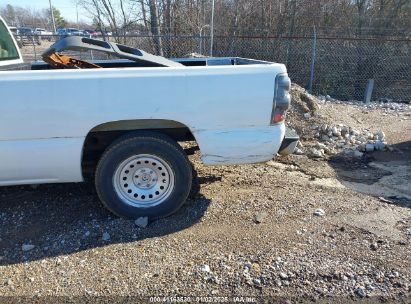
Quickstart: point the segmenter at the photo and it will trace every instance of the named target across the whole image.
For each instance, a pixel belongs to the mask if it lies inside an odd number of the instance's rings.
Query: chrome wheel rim
[[[145,208],[153,207],[158,205],[165,201],[172,193],[175,184],[173,171],[168,163],[164,160],[154,155],[146,154],[141,154],[129,158],[123,161],[117,168],[113,177],[113,185],[117,194],[122,201],[134,207]]]

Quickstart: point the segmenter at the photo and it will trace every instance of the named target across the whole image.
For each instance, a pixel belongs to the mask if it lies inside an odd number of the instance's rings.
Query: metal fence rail
[[[308,88],[311,80],[313,94],[328,95],[343,100],[363,100],[368,80],[373,79],[375,83],[372,100],[389,99],[402,102],[411,102],[411,40],[389,40],[338,38],[275,37],[215,36],[214,41],[213,56],[237,56],[277,62],[286,64],[289,74],[293,81],[304,87]],[[161,36],[163,55],[170,58],[188,56],[193,53],[197,53],[206,55],[210,54],[210,36]],[[152,37],[147,35],[137,36],[110,36],[105,39],[139,48],[152,53],[156,52]],[[42,51],[52,44],[60,36],[54,36],[41,39],[40,45],[34,42],[24,45],[22,50],[26,60],[38,60]],[[106,55],[94,54],[93,58],[106,59]],[[78,54],[83,59],[91,59],[90,54]]]

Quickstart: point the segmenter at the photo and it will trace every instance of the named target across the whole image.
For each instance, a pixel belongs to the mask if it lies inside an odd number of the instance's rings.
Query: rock
[[[91,233],[89,232],[91,231],[87,231],[84,233],[84,237],[89,237]]]
[[[321,153],[321,150],[318,150],[314,148],[313,147],[310,151],[310,155],[315,158],[322,158],[324,156],[322,151]]]
[[[9,278],[8,280],[7,278],[6,285],[9,286],[13,285],[13,283],[11,279]]]
[[[148,217],[141,217],[136,220],[135,221],[135,225],[141,228],[146,228],[148,224]]]
[[[326,101],[331,102],[336,100],[329,95],[326,95],[325,97]]]
[[[382,131],[380,130],[376,132],[375,131],[374,136],[375,138],[380,140],[384,140],[385,138],[385,133]]]
[[[26,252],[27,251],[29,251],[35,248],[35,245],[29,244],[23,244],[22,246],[22,250]]]
[[[325,215],[325,211],[322,209],[320,208],[316,210],[313,214],[316,216],[317,216],[321,217]]]
[[[372,243],[370,247],[373,251],[379,250],[378,249],[379,247],[377,243],[375,242],[376,243]]]
[[[316,145],[317,148],[322,149],[326,149],[327,147],[325,144],[321,143],[318,142]]]
[[[362,287],[358,287],[355,291],[355,294],[360,297],[362,298],[366,297],[365,288],[361,286]]]
[[[365,151],[368,152],[373,152],[375,150],[375,146],[372,144],[366,144],[365,147]]]
[[[207,273],[210,273],[211,271],[209,265],[203,265],[200,267],[200,271]]]
[[[287,280],[288,279],[288,275],[286,273],[282,272],[281,271],[279,275],[282,280]]]
[[[353,155],[353,151],[350,149],[348,148],[350,147],[344,146],[343,149],[343,153],[346,155]]]
[[[267,214],[268,213],[262,212],[260,212],[256,214],[255,217],[255,222],[259,224],[262,223],[265,218],[266,218]]]
[[[325,134],[321,136],[321,140],[325,142],[329,142],[330,140],[330,138],[326,135]]]
[[[338,130],[337,127],[334,126],[331,130],[332,134],[332,135],[337,136],[341,136],[341,134]]]
[[[343,148],[345,145],[345,143],[343,142],[341,143],[337,143],[337,147],[339,148]]]
[[[386,144],[379,140],[377,140],[374,145],[375,146],[375,150],[380,151],[384,150],[386,146]]]
[[[352,129],[350,133],[351,133],[351,135],[355,136],[359,136],[360,134],[360,132],[354,129]]]
[[[304,118],[309,119],[312,117],[310,113],[304,113]]]
[[[102,236],[102,240],[105,241],[109,241],[110,239],[111,238],[109,233],[105,232],[104,232]]]
[[[297,148],[294,150],[294,154],[297,155],[303,155],[304,153],[301,149]]]
[[[362,158],[362,157],[364,153],[361,152],[357,150],[355,150],[353,154],[354,157],[357,158]]]

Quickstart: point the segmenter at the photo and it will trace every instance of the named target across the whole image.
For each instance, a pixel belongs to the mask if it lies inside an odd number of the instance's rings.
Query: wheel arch
[[[83,143],[81,164],[83,176],[86,177],[93,173],[98,161],[108,146],[115,140],[128,133],[135,131],[150,131],[165,134],[177,142],[186,141],[193,141],[197,142],[192,132],[188,126],[178,121],[162,119],[136,119],[132,120],[126,120],[110,121],[99,124],[90,129],[85,138]]]

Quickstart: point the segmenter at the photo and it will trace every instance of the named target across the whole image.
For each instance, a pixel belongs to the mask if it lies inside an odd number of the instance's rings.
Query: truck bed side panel
[[[21,159],[30,158],[32,149],[38,152],[31,162],[24,160],[25,170],[13,179],[32,180],[31,171],[35,172],[40,169],[36,162],[43,164],[45,170],[39,180],[66,181],[78,181],[81,172],[79,156],[82,152],[83,142],[89,131],[99,125],[113,121],[143,119],[161,119],[172,120],[184,124],[191,130],[199,145],[205,164],[221,164],[254,162],[267,159],[277,152],[277,146],[281,141],[281,126],[269,127],[274,91],[275,75],[286,70],[283,65],[252,65],[246,66],[195,67],[191,68],[142,68],[86,70],[14,71],[0,72],[0,90],[1,94],[0,111],[0,184],[10,181],[12,168],[20,168]],[[64,173],[57,173],[56,169],[64,169],[50,158],[54,152],[67,166]],[[64,149],[59,146],[53,147],[56,139],[66,142],[68,146]],[[23,147],[26,152],[19,151]]]

